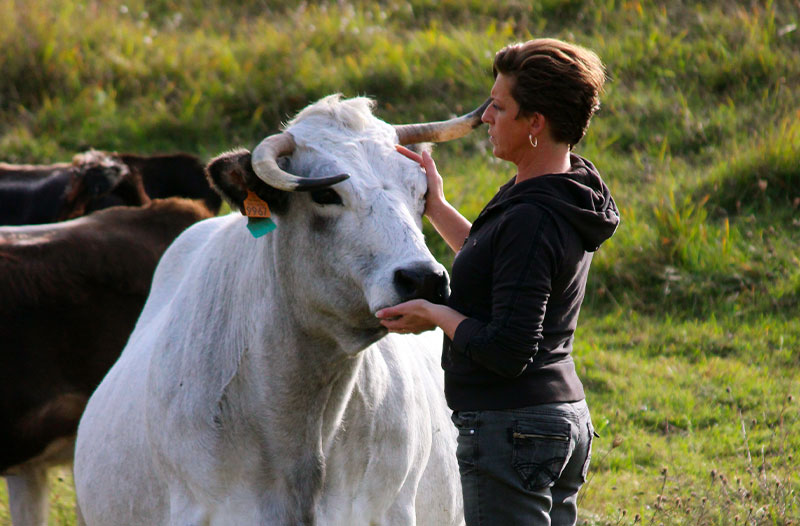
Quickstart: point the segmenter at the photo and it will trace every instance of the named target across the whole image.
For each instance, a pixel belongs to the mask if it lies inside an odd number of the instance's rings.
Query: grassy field
[[[602,107],[577,151],[600,168],[620,207],[623,221],[616,235],[596,254],[576,343],[576,359],[598,430],[590,479],[579,497],[583,522],[594,525],[657,525],[800,524],[800,414],[796,398],[800,391],[800,0],[773,1],[448,0],[304,2],[299,8],[289,1],[133,0],[127,3],[0,0],[0,160],[11,162],[61,161],[88,147],[141,153],[184,149],[207,158],[235,146],[250,147],[310,101],[334,92],[375,97],[381,118],[396,123],[445,118],[477,106],[489,94],[492,53],[509,42],[542,36],[568,39],[595,49],[606,63],[610,77]],[[497,187],[513,175],[512,166],[492,160],[483,131],[438,147],[434,151],[450,201],[473,218]],[[51,524],[74,525],[69,471],[55,472]],[[447,265],[452,260],[444,244],[426,224],[427,238],[436,256]],[[0,489],[0,524],[10,524],[4,493]]]

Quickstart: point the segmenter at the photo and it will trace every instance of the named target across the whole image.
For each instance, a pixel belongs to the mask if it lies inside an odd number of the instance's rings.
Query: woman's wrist
[[[435,197],[429,197],[426,202],[425,215],[427,218],[433,222],[444,212],[451,208],[450,204],[446,200],[443,196],[437,196]]]
[[[426,305],[427,311],[426,316],[431,322],[440,327],[447,336],[452,339],[458,326],[467,317],[447,305],[433,304]]]

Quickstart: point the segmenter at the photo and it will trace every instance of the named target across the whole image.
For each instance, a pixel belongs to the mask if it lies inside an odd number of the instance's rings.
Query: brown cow
[[[0,225],[22,225],[51,223],[79,217],[92,210],[100,208],[91,204],[112,192],[116,195],[115,205],[139,206],[149,201],[139,174],[134,172],[120,159],[114,155],[94,150],[90,150],[74,156],[72,163],[61,163],[45,165],[23,165],[0,163]]]
[[[0,228],[0,474],[7,478],[13,524],[47,524],[47,468],[53,465],[71,461],[74,438],[82,411],[89,396],[118,356],[132,330],[147,296],[156,264],[170,243],[188,226],[212,215],[199,201],[173,198],[153,201],[144,207],[113,207],[76,219],[55,224]]]
[[[127,165],[130,170],[141,174],[145,190],[150,198],[183,197],[203,200],[208,208],[215,214],[219,211],[221,204],[221,197],[216,191],[212,189],[206,177],[204,164],[196,156],[186,153],[179,153],[144,155],[140,155],[129,153],[121,153],[117,156]]]
[[[186,153],[178,153],[143,155],[128,153],[107,153],[125,164],[131,172],[140,175],[147,195],[151,198],[182,197],[203,200],[208,208],[215,214],[220,210],[221,198],[211,187],[205,175],[205,167],[196,156]],[[126,197],[118,188],[105,196],[92,202],[89,207],[90,211],[108,207],[127,204]]]

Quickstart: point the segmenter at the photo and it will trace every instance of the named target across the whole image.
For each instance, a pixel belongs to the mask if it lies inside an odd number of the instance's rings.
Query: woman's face
[[[510,93],[515,81],[513,77],[499,73],[491,90],[492,101],[483,114],[481,120],[489,125],[488,131],[493,149],[493,154],[497,157],[518,164],[526,153],[532,148],[529,138],[531,119],[523,117],[517,118],[519,106]]]

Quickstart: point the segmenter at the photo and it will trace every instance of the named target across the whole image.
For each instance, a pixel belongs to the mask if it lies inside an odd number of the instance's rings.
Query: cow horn
[[[398,125],[394,126],[401,145],[425,142],[444,142],[462,137],[466,135],[481,124],[481,116],[490,103],[491,97],[479,107],[467,114],[444,121]]]
[[[254,173],[264,182],[275,188],[286,191],[307,191],[329,187],[348,178],[349,174],[341,174],[333,176],[318,178],[305,178],[296,176],[281,169],[277,163],[277,159],[282,156],[291,154],[297,145],[290,133],[284,132],[269,136],[262,140],[252,152],[251,163]]]

